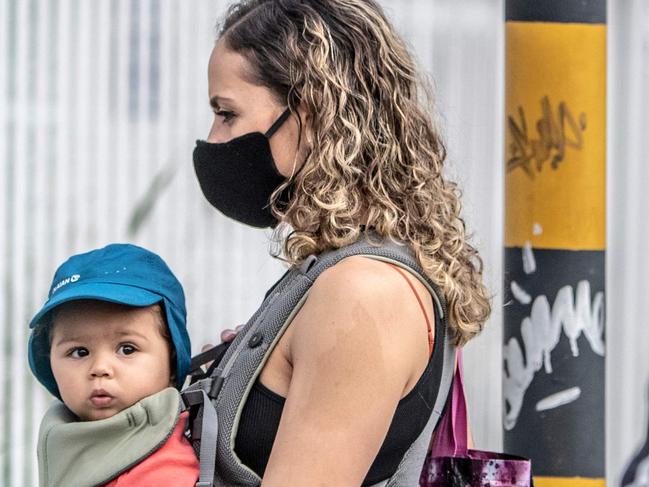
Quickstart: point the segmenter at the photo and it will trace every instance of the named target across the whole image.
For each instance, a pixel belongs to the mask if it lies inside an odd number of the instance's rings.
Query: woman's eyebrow
[[[234,102],[234,100],[230,98],[216,95],[210,98],[210,106],[214,108],[218,108],[220,106],[222,102],[230,102],[230,103]]]

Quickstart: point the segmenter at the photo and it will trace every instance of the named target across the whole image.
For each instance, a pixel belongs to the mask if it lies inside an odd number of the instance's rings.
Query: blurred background
[[[224,0],[112,0],[108,2],[73,0],[0,0],[0,417],[0,486],[36,486],[36,437],[40,419],[51,398],[33,379],[26,361],[27,323],[46,297],[55,267],[70,255],[113,242],[133,242],[158,252],[185,284],[194,354],[207,342],[216,343],[221,329],[244,323],[260,303],[265,290],[283,273],[283,265],[269,256],[269,233],[231,222],[211,208],[203,198],[194,175],[191,156],[196,138],[206,138],[212,119],[207,97],[207,62],[215,37],[215,24],[229,3]],[[486,280],[494,295],[494,312],[482,335],[466,347],[465,370],[470,413],[477,448],[502,450],[502,320],[504,135],[504,8],[502,0],[382,0],[386,12],[409,43],[423,71],[429,75],[449,149],[448,175],[464,188],[464,217],[484,260]],[[608,481],[617,486],[623,468],[645,438],[649,376],[649,286],[642,281],[649,273],[649,196],[649,2],[642,0],[608,1],[608,183],[606,448]]]

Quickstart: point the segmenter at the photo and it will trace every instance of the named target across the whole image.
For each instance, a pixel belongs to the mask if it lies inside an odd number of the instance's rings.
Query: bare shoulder
[[[383,303],[385,295],[393,295],[398,298],[407,291],[406,287],[402,286],[399,276],[384,262],[364,256],[353,256],[345,259],[323,272],[314,283],[311,293],[318,299],[322,294],[328,296],[339,293],[348,300],[358,299],[369,300],[375,300],[379,303]]]
[[[354,256],[345,259],[322,273],[313,284],[306,304],[295,320],[290,352],[292,358],[298,358],[301,350],[312,351],[334,347],[339,349],[353,346],[357,353],[361,352],[383,358],[391,364],[392,370],[401,375],[405,387],[427,362],[427,331],[422,312],[409,285],[399,273],[384,262],[361,256]],[[410,274],[408,278],[422,296],[428,296],[425,287]],[[366,357],[367,362],[372,362],[378,358]],[[427,311],[432,314],[432,302]]]

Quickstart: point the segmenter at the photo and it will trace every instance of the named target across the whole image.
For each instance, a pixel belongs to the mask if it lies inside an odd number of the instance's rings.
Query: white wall
[[[641,0],[619,1],[609,0],[608,183],[607,321],[607,382],[606,386],[607,408],[607,467],[613,479],[617,481],[620,470],[647,435],[647,393],[649,389],[649,288],[645,283],[649,270],[648,250],[649,246],[649,150],[649,2]]]
[[[247,320],[268,287],[282,272],[282,266],[267,255],[269,233],[245,228],[220,216],[204,201],[194,177],[191,156],[195,138],[206,137],[210,121],[205,67],[215,33],[214,23],[226,3],[207,0],[113,0],[104,3],[79,0],[1,0],[0,7],[0,237],[0,442],[0,485],[24,486],[37,484],[34,460],[36,429],[49,397],[31,378],[26,361],[27,322],[45,298],[55,266],[70,254],[120,240],[145,245],[163,256],[185,284],[194,352],[224,329]],[[503,188],[503,0],[382,0],[384,6],[413,48],[423,69],[431,73],[449,147],[449,172],[464,188],[465,217],[485,261],[486,279],[495,295],[493,316],[482,335],[467,346],[466,367],[469,400],[476,444],[482,448],[501,449],[501,372]],[[642,190],[649,184],[647,139],[649,135],[649,4],[641,0],[611,2],[610,21],[608,331],[608,473],[612,482],[644,435],[649,366],[647,313],[649,300],[642,279],[649,269],[643,244],[647,239],[646,217],[649,201]],[[129,233],[129,223],[136,209],[144,204],[155,180],[163,183],[150,213],[136,233]]]

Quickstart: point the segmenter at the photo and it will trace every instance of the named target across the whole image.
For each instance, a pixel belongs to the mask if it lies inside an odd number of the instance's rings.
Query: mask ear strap
[[[264,135],[268,138],[272,137],[272,136],[281,126],[287,120],[291,113],[289,108],[287,107],[283,113],[280,116],[267,131]]]

